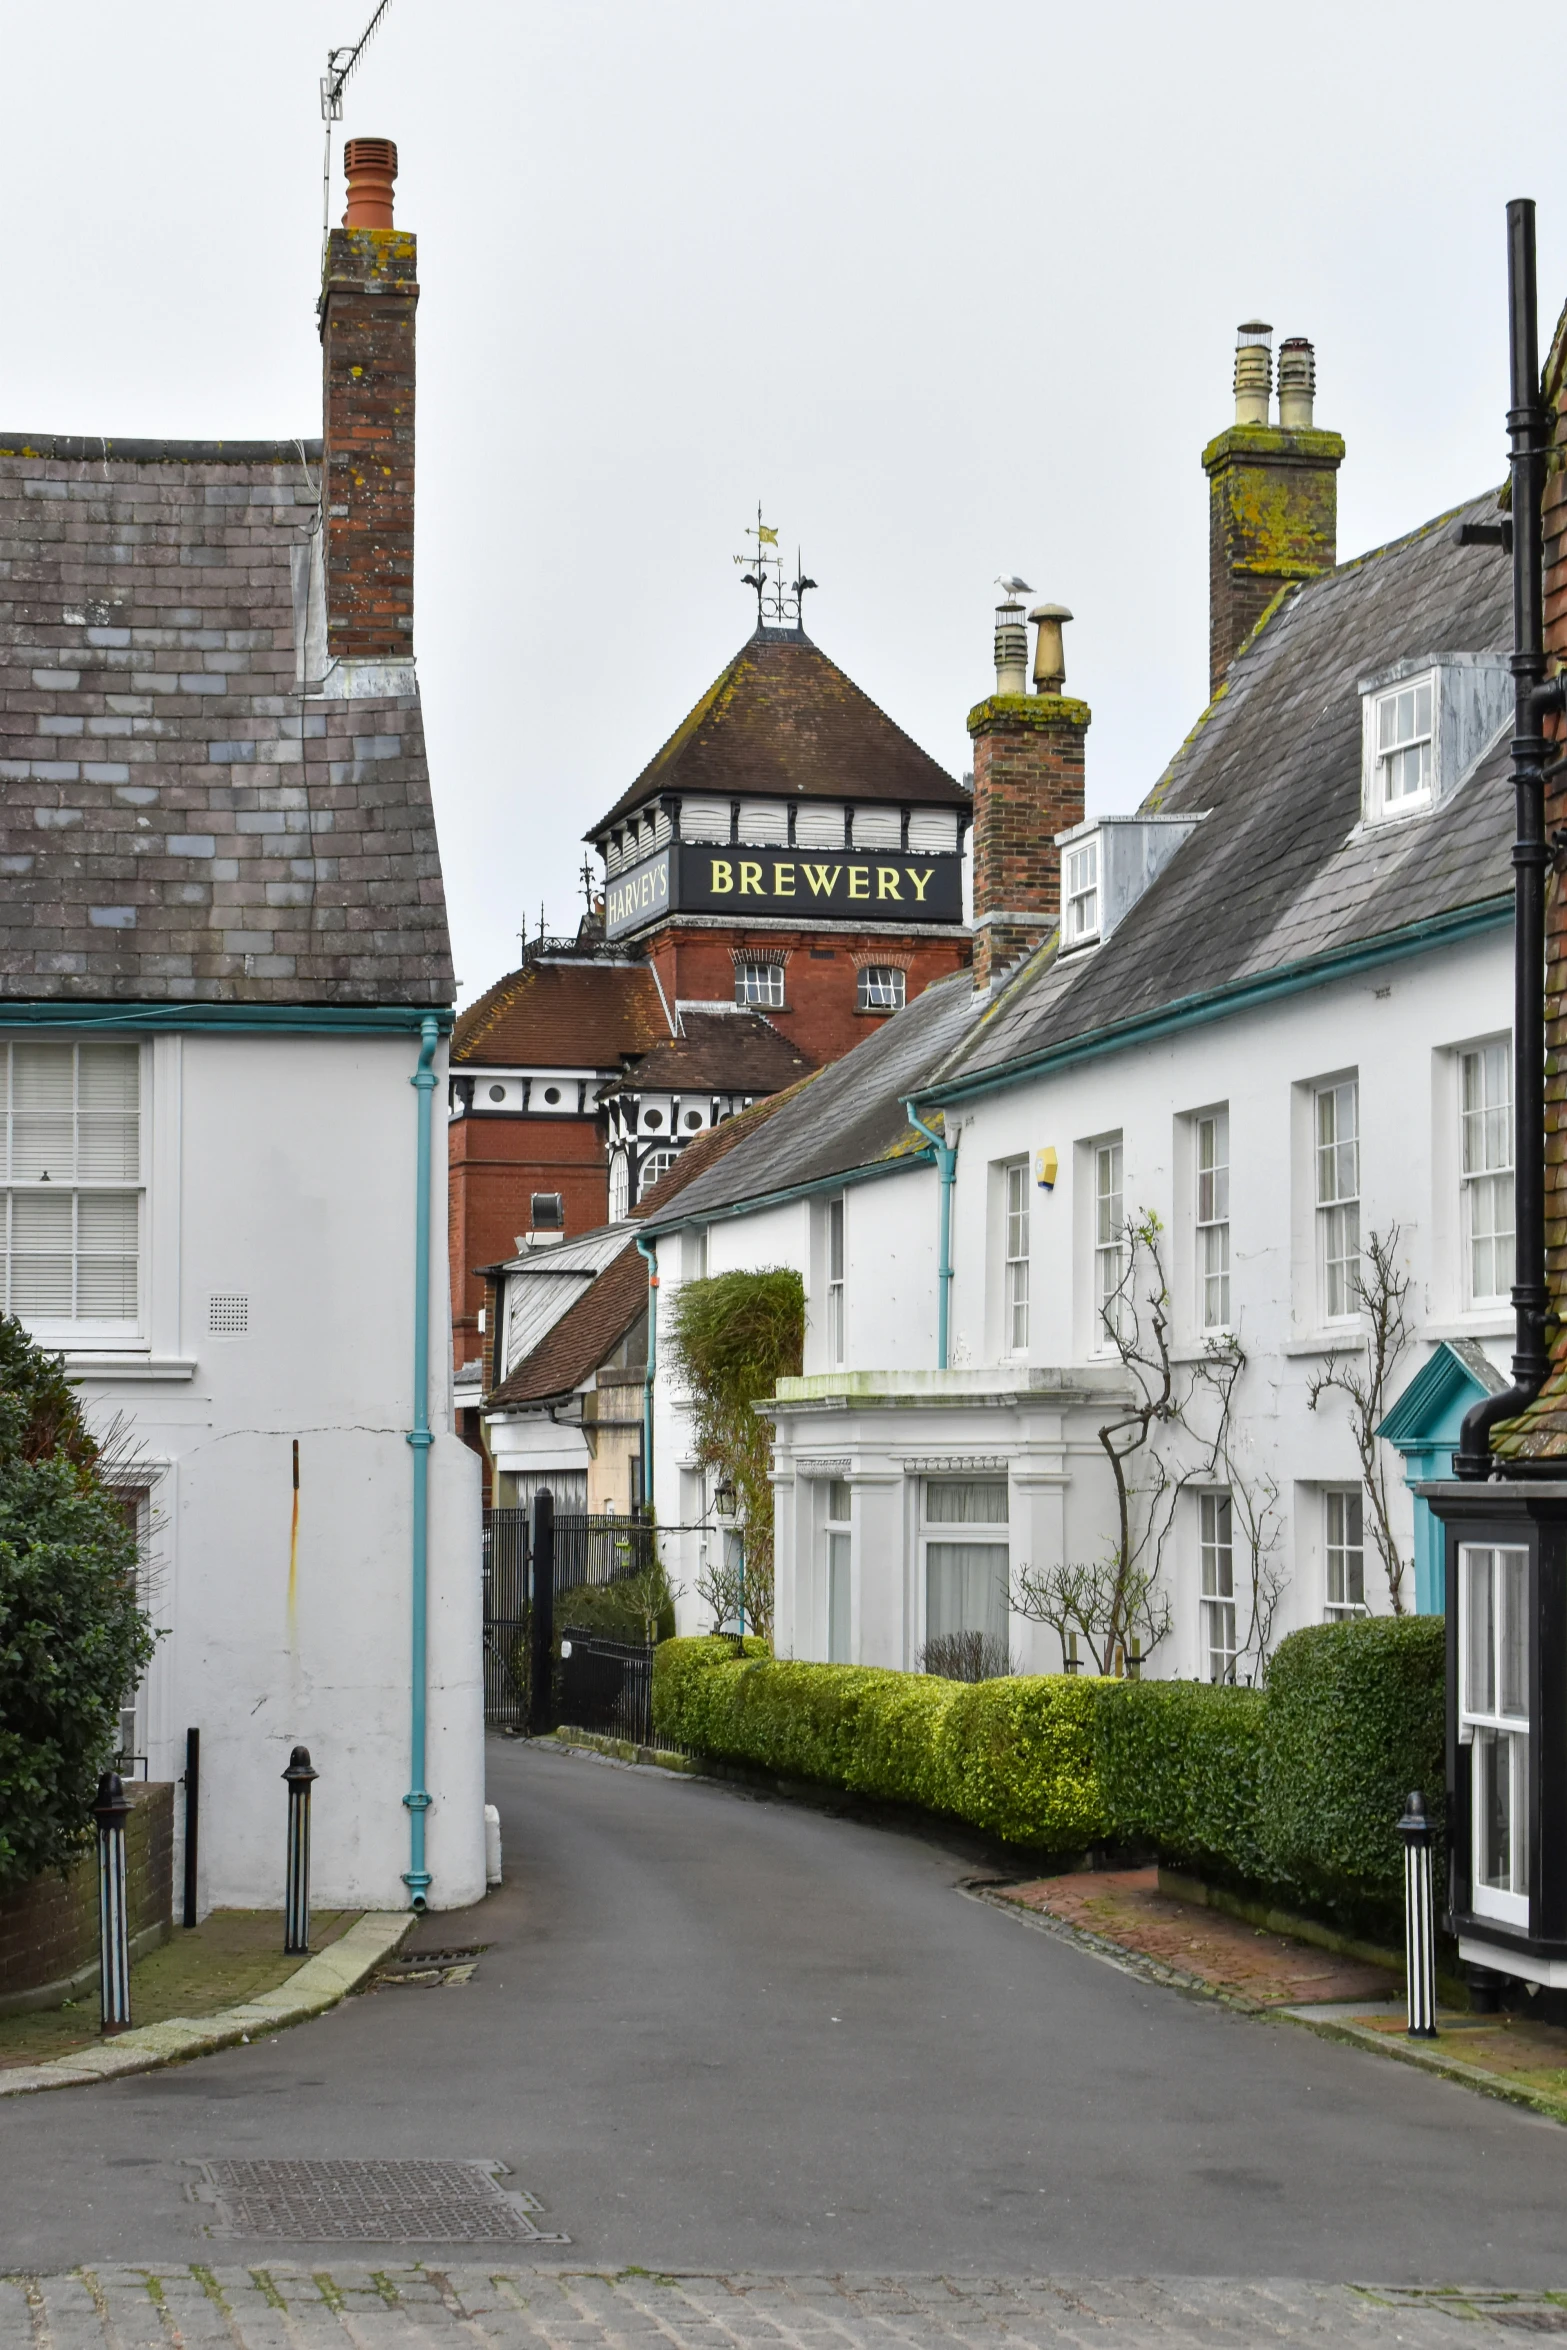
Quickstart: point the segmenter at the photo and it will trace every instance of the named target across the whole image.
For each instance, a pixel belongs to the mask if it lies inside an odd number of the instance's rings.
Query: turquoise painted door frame
[[[1405,1483],[1412,1488],[1423,1482],[1452,1476],[1451,1455],[1458,1441],[1465,1414],[1473,1403],[1500,1390],[1508,1383],[1473,1340],[1439,1341],[1430,1359],[1419,1370],[1376,1430],[1403,1456]],[[1417,1492],[1413,1504],[1415,1552],[1415,1612],[1438,1615],[1445,1610],[1444,1531]]]

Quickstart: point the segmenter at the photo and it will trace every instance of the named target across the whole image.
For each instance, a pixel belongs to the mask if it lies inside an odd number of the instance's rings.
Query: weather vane
[[[818,584],[805,575],[798,548],[795,579],[786,585],[783,576],[783,559],[778,551],[778,531],[763,522],[760,503],[755,526],[747,528],[744,535],[756,541],[755,552],[734,556],[735,565],[750,566],[743,574],[743,584],[754,590],[757,598],[757,622],[759,630],[769,622],[781,626],[792,626],[803,631],[803,597]]]

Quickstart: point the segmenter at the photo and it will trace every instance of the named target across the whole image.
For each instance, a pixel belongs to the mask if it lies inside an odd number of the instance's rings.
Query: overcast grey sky
[[[807,613],[813,636],[950,770],[968,765],[965,711],[988,688],[993,577],[1010,569],[1073,609],[1067,687],[1090,701],[1089,808],[1133,805],[1203,705],[1206,637],[1206,439],[1228,422],[1234,324],[1256,314],[1318,345],[1318,422],[1344,431],[1339,553],[1379,544],[1501,476],[1505,463],[1504,200],[1530,193],[1540,202],[1542,336],[1567,296],[1558,13],[1524,0],[1500,20],[1453,1],[1332,0],[1309,11],[1224,4],[987,8],[910,0],[396,0],[349,93],[342,133],[393,136],[402,154],[397,218],[420,236],[418,649],[458,969],[470,997],[514,961],[519,926],[574,922],[581,833],[623,789],[747,635],[753,608],[731,561],[758,501],[821,585]],[[200,436],[318,432],[319,75],[327,45],[356,39],[372,0],[87,2],[7,13],[7,135],[0,152],[8,273],[0,422],[8,429]]]

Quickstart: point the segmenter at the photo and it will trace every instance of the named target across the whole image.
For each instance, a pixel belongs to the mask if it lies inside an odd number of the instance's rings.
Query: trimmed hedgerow
[[[1260,1799],[1262,1753],[1270,1699],[1267,1691],[1195,1682],[1100,1682],[1096,1724],[1098,1765],[1106,1807],[1119,1840],[1156,1847],[1162,1859],[1237,1883],[1262,1884],[1273,1870],[1263,1839]]]
[[[1270,1668],[1259,1788],[1261,1841],[1269,1873],[1296,1886],[1305,1897],[1354,1922],[1388,1917],[1402,1892],[1402,1847],[1395,1828],[1409,1790],[1421,1788],[1433,1819],[1440,1891],[1445,1843],[1445,1624],[1439,1616],[1363,1619],[1310,1627],[1283,1641]]]
[[[774,1661],[761,1642],[748,1642],[744,1660],[727,1639],[666,1641],[654,1658],[654,1717],[660,1733],[713,1756],[959,1817],[1001,1839],[1061,1851],[1078,1851],[1102,1836],[1105,1824],[1095,1769],[1092,1731],[1096,1685],[1066,1677],[1000,1679],[973,1685],[875,1668]]]

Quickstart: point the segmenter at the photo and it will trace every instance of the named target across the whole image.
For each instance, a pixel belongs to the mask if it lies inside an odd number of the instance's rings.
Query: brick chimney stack
[[[409,659],[413,651],[416,238],[393,227],[393,190],[398,152],[390,140],[361,138],[346,143],[348,202],[343,225],[329,236],[319,313],[324,365],[324,573],[328,655],[335,659]]]
[[[1037,606],[1028,616],[1036,624],[1035,692],[999,691],[971,710],[967,723],[974,747],[974,983],[984,991],[1003,970],[1046,938],[1059,920],[1060,860],[1054,837],[1084,820],[1085,735],[1092,716],[1086,704],[1065,696],[1061,628],[1072,616],[1062,605]],[[998,683],[1001,675],[1002,628],[1021,630],[1009,603],[997,613]],[[1021,666],[1007,642],[1006,683],[1021,682]]]
[[[1204,449],[1202,461],[1210,482],[1210,694],[1217,692],[1237,651],[1281,587],[1333,568],[1336,561],[1336,475],[1346,447],[1341,436],[1314,427],[1315,362],[1312,345],[1300,337],[1287,340],[1279,352],[1277,425],[1269,421],[1272,380],[1272,327],[1254,320],[1239,327],[1235,364],[1235,422]]]

